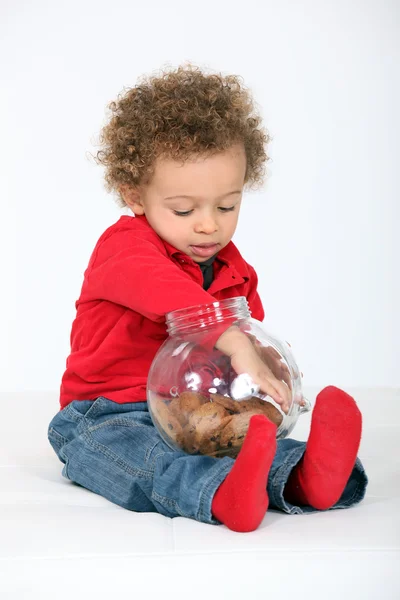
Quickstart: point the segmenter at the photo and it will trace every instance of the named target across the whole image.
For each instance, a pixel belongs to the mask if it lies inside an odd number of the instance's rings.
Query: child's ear
[[[127,206],[131,209],[134,214],[139,215],[143,215],[145,211],[143,203],[141,197],[141,193],[139,189],[124,184],[119,187],[119,191],[123,199]]]

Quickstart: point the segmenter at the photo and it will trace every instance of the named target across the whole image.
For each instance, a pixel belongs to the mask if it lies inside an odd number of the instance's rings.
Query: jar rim
[[[239,296],[221,300],[206,304],[200,304],[173,311],[166,314],[166,322],[169,334],[184,330],[193,330],[198,327],[212,326],[219,322],[224,321],[233,317],[237,320],[249,318],[251,316],[248,303],[245,296]]]

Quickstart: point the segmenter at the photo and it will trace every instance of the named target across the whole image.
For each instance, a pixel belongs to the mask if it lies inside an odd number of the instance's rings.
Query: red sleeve
[[[90,261],[86,271],[80,301],[106,300],[129,308],[154,321],[163,321],[168,312],[196,305],[215,302],[215,298],[207,292],[177,265],[163,252],[163,248],[154,241],[131,231],[122,230],[114,232],[99,243]]]
[[[252,317],[262,322],[265,316],[263,305],[257,290],[258,282],[258,278],[256,272],[252,266],[248,265],[250,274],[250,278],[248,283],[247,300],[248,301]]]

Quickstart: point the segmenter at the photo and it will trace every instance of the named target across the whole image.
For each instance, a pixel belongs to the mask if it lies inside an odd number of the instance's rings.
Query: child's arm
[[[104,300],[127,307],[153,321],[163,322],[168,312],[197,305],[215,302],[215,298],[206,291],[175,264],[169,258],[163,251],[163,247],[147,237],[128,230],[118,230],[100,242],[89,263],[82,289],[80,302]]]
[[[232,366],[238,374],[245,373],[249,374],[254,382],[259,385],[262,392],[271,396],[282,408],[286,413],[289,408],[290,397],[291,393],[289,388],[282,381],[278,380],[263,360],[248,336],[243,333],[237,328],[233,326],[221,334],[216,344],[216,348],[230,357]],[[249,265],[250,276],[246,297],[248,302],[252,317],[260,321],[264,320],[264,309],[259,295],[257,290],[258,278],[255,270]]]
[[[265,315],[263,306],[257,289],[258,283],[258,277],[256,272],[252,266],[248,264],[248,266],[250,273],[250,278],[248,284],[248,290],[246,295],[252,317],[262,322]]]
[[[154,321],[163,322],[168,312],[197,305],[212,303],[217,300],[205,290],[166,256],[160,243],[141,235],[132,235],[131,231],[122,229],[114,232],[103,239],[92,256],[86,271],[80,299],[80,303],[104,300],[127,307]],[[278,403],[283,404],[284,392],[281,388],[283,384],[275,379],[265,364],[261,361],[249,339],[235,327],[228,322],[220,327],[212,343],[222,352],[231,357],[232,365],[238,374],[247,372],[265,393],[269,393]]]

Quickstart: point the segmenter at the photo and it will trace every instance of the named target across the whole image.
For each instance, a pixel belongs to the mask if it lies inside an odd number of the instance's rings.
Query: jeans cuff
[[[215,474],[204,488],[200,498],[198,514],[197,514],[196,519],[202,522],[215,525],[219,525],[222,523],[213,517],[211,509],[213,498],[217,490],[231,470],[234,463],[233,459],[229,457],[225,457],[217,460],[221,460],[220,469]]]
[[[268,485],[267,489],[269,498],[270,507],[278,509],[290,514],[301,514],[305,511],[303,509],[288,502],[284,497],[283,493],[291,472],[295,466],[299,463],[303,456],[305,451],[305,445],[300,447],[297,447],[288,452],[282,465],[278,468],[274,475],[273,479],[268,481]]]
[[[276,472],[272,481],[268,483],[268,491],[271,509],[272,507],[290,514],[307,514],[321,511],[311,506],[296,506],[287,501],[284,497],[284,490],[291,472],[301,459],[305,451],[304,447],[299,448],[294,448],[287,456],[283,464]],[[368,483],[368,479],[363,466],[359,458],[357,458],[350,477],[342,494],[338,501],[331,507],[326,510],[341,509],[348,508],[360,502],[364,498]]]

